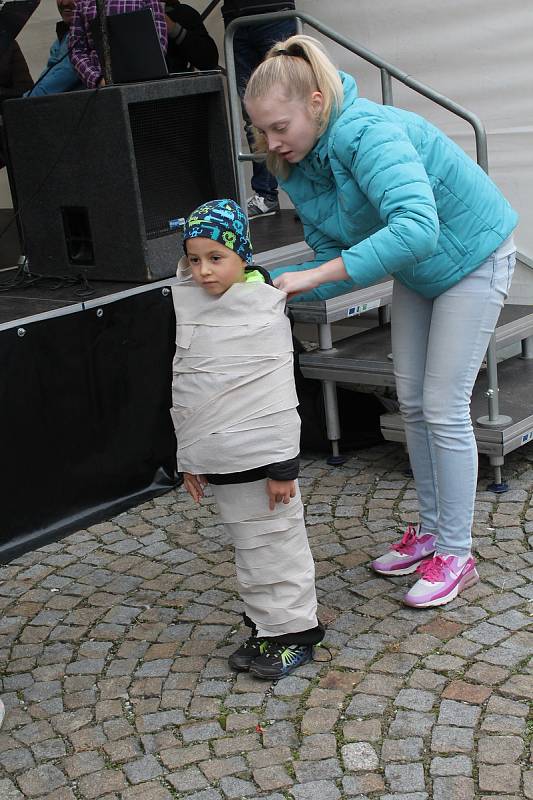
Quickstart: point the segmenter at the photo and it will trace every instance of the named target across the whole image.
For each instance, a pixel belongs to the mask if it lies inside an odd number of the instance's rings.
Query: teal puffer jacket
[[[303,222],[305,240],[315,252],[315,261],[274,270],[273,277],[284,272],[312,268],[341,255],[350,280],[324,284],[313,291],[297,296],[296,300],[325,299],[359,287],[365,287],[392,275],[408,287],[429,298],[438,296],[482,264],[514,230],[518,217],[496,186],[478,165],[438,129],[416,114],[357,97],[357,88],[353,77],[341,72],[344,91],[343,107],[308,155],[291,169],[289,177],[280,184],[290,197]]]

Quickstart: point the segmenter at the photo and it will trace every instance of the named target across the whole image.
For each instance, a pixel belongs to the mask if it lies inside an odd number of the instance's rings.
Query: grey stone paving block
[[[294,761],[294,768],[297,780],[301,783],[314,782],[324,779],[329,779],[333,780],[342,776],[342,770],[338,759],[334,758],[330,758],[319,761]]]
[[[212,746],[217,757],[225,757],[239,753],[240,754],[253,750],[259,750],[261,746],[258,733],[239,735],[224,739],[214,739]]]
[[[274,698],[268,698],[265,710],[265,717],[269,720],[280,720],[287,719],[296,713],[297,705],[297,701],[287,701]]]
[[[381,795],[379,800],[428,800],[428,794],[425,792],[415,792],[413,793],[398,793]]]
[[[398,761],[415,761],[421,758],[424,748],[423,739],[419,737],[411,737],[403,739],[385,739],[382,744],[381,754],[381,758],[383,762]]]
[[[480,602],[483,607],[484,608],[493,613],[503,612],[508,609],[523,603],[523,598],[514,592],[501,592],[482,599]]]
[[[165,780],[172,784],[177,792],[187,792],[206,788],[210,783],[197,767],[190,767],[184,770],[170,774],[165,775]]]
[[[474,743],[473,729],[469,728],[464,728],[445,726],[435,726],[432,733],[431,749],[436,752],[447,753],[469,753],[473,750]]]
[[[441,703],[439,716],[437,721],[439,725],[450,725],[464,727],[474,727],[478,722],[481,712],[479,708],[475,706],[451,700],[443,700]]]
[[[436,777],[433,782],[433,800],[473,800],[475,793],[474,781],[471,778],[463,776],[454,776],[452,777]]]
[[[504,714],[487,714],[481,724],[481,729],[490,733],[494,733],[511,734],[515,733],[520,734],[524,732],[526,727],[526,721],[521,717],[508,716]]]
[[[390,764],[385,767],[385,776],[391,790],[396,792],[417,791],[423,791],[425,787],[423,764],[419,763],[412,763],[410,764]]]
[[[147,755],[136,761],[125,764],[123,769],[129,781],[134,784],[137,784],[157,777],[163,773],[163,769],[155,757],[151,755]]]
[[[453,655],[468,659],[477,654],[482,650],[482,645],[468,640],[460,636],[450,640],[443,646],[443,650]]]
[[[296,696],[302,694],[309,686],[309,681],[297,676],[292,675],[278,682],[274,687],[273,692],[274,696]]]
[[[135,678],[158,677],[166,677],[170,671],[173,663],[173,659],[155,659],[146,662],[135,671]]]
[[[5,770],[9,773],[17,772],[23,770],[27,770],[35,766],[35,762],[31,752],[25,748],[8,749],[5,753],[0,753],[0,763]]]
[[[367,663],[373,660],[375,656],[375,651],[367,650],[358,650],[348,647],[341,647],[340,651],[338,655],[334,657],[332,664],[335,667],[342,667],[350,669],[359,669],[364,668]],[[329,641],[329,635],[326,636],[327,640]]]
[[[435,722],[435,715],[428,713],[401,710],[396,713],[395,718],[389,728],[389,734],[393,737],[404,738],[414,736],[425,736],[430,732]]]
[[[524,653],[520,650],[511,649],[507,646],[496,646],[498,647],[491,648],[479,654],[478,659],[493,665],[513,668],[524,659]]]
[[[336,756],[336,739],[334,734],[323,733],[304,737],[300,749],[300,759],[305,760],[317,760],[334,757]]]
[[[533,769],[531,769],[523,772],[523,781],[524,793],[526,797],[529,800],[533,797]]]
[[[491,623],[495,625],[515,631],[531,625],[531,617],[516,610],[511,610],[491,618]]]
[[[185,716],[182,710],[175,710],[171,711],[161,712],[143,715],[137,719],[137,727],[140,733],[149,733],[158,731],[165,726],[174,725],[180,725],[185,722]]]
[[[3,678],[3,684],[4,692],[16,691],[30,687],[34,684],[34,677],[29,673],[19,673],[21,674],[7,675]]]
[[[372,669],[378,671],[390,673],[396,675],[403,675],[410,671],[419,660],[416,656],[405,653],[393,653],[384,656],[372,665]],[[395,620],[394,625],[398,624]]]
[[[494,764],[499,764],[514,763],[520,759],[524,746],[524,741],[518,736],[485,736],[480,738],[478,742],[478,758],[481,763]]]
[[[283,766],[279,765],[273,765],[265,767],[254,769],[253,774],[253,778],[262,791],[266,791],[278,788],[285,788],[292,785],[293,781]]]
[[[343,723],[342,730],[345,741],[363,741],[376,742],[382,739],[382,727],[379,719],[361,719],[351,720]]]
[[[186,800],[222,800],[223,796],[219,790],[211,788],[197,793],[191,794],[186,796]]]
[[[195,695],[210,697],[221,697],[227,694],[232,689],[231,682],[223,681],[210,680],[212,681],[207,681],[197,684],[195,691]]]
[[[520,792],[521,773],[520,766],[510,764],[494,766],[481,764],[479,768],[479,787],[481,791],[486,791],[508,793]]]
[[[105,659],[85,659],[73,662],[67,665],[66,674],[71,675],[98,675],[103,671],[105,664]]]
[[[231,694],[226,697],[224,703],[227,708],[241,709],[254,708],[261,706],[264,698],[262,694],[255,692],[248,692],[241,694]]]
[[[37,743],[32,746],[32,750],[35,758],[42,761],[52,759],[59,758],[66,755],[66,749],[65,742],[61,739],[57,738]]]
[[[415,689],[402,689],[396,696],[394,700],[394,704],[399,707],[422,712],[430,711],[435,703],[436,697],[433,693],[426,691]]]
[[[32,797],[48,793],[67,783],[65,775],[56,766],[49,764],[41,765],[24,773],[17,780],[22,791],[25,796]]]
[[[338,800],[341,796],[340,792],[333,781],[320,780],[318,781],[310,782],[303,784],[296,785],[290,788],[289,792],[295,800]]]
[[[263,743],[265,747],[277,747],[280,745],[285,745],[288,747],[298,747],[298,738],[295,727],[292,722],[281,721],[268,726],[263,733]]]
[[[401,685],[401,679],[394,676],[369,673],[357,687],[357,691],[367,694],[388,697],[395,697]]]
[[[239,773],[243,773],[248,771],[247,765],[242,756],[235,756],[231,758],[211,759],[200,764],[200,768],[208,780],[212,783],[222,778]]]
[[[88,751],[64,758],[63,767],[70,779],[76,779],[83,775],[90,773],[97,772],[104,769],[105,765],[101,756],[95,751]]]
[[[530,709],[526,703],[516,701],[511,699],[498,696],[493,694],[490,698],[487,705],[486,712],[488,714],[496,714],[511,715],[521,717],[527,717]]]
[[[225,797],[231,800],[239,798],[255,796],[257,790],[254,784],[248,781],[233,777],[223,777],[219,784]]]
[[[448,776],[455,776],[460,775],[470,777],[472,773],[472,759],[466,756],[453,756],[448,758],[438,757],[432,759],[430,767],[430,774],[435,777]]]
[[[343,746],[341,751],[343,762],[345,769],[353,771],[365,770],[370,771],[376,769],[380,763],[375,749],[368,742],[354,742]]]
[[[49,723],[44,721],[29,724],[22,728],[14,731],[13,735],[17,739],[25,744],[32,744],[43,741],[50,738],[54,738],[54,732]]]
[[[166,768],[173,769],[178,769],[193,763],[203,761],[210,758],[210,753],[208,744],[204,743],[196,745],[189,745],[186,747],[179,747],[164,749],[160,752],[160,757]]]
[[[189,639],[193,629],[193,624],[183,624],[167,625],[159,636],[158,641],[164,643],[164,642],[185,641]]]
[[[208,722],[208,723],[192,725],[183,725],[181,729],[182,736],[185,743],[205,741],[214,738],[224,736],[224,732],[219,723],[217,722]],[[151,715],[155,717],[160,715]],[[181,711],[181,715],[183,718],[183,714]],[[170,713],[177,713],[175,712],[167,712]]]
[[[465,666],[465,662],[463,658],[449,655],[433,655],[426,658],[424,662],[425,667],[430,670],[446,672],[462,671]]]
[[[0,779],[0,797],[3,800],[23,800],[23,794],[19,791],[11,780],[5,779]]]
[[[130,606],[116,605],[107,612],[103,619],[104,622],[125,625],[130,625],[142,611],[142,609]]]

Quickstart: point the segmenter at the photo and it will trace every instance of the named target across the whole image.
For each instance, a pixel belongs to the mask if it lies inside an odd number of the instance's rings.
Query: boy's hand
[[[274,511],[276,503],[281,502],[288,504],[291,498],[295,497],[296,491],[295,480],[278,481],[280,480],[267,479],[267,493],[269,497],[269,509]]]
[[[185,472],[183,473],[184,479],[184,485],[187,491],[197,504],[204,496],[203,487],[205,487],[208,482],[204,475],[195,475]]]

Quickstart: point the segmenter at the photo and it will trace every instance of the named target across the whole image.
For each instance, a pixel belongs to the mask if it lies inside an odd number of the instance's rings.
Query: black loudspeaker
[[[23,248],[33,273],[59,277],[82,274],[91,279],[137,281],[151,281],[173,276],[182,251],[178,220],[207,200],[224,197],[236,198],[236,186],[221,74],[193,73],[160,81],[108,87],[98,90],[8,101],[3,108],[13,186],[22,222]]]

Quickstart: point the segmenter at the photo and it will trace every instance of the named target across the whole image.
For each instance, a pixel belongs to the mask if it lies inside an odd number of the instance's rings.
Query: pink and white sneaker
[[[457,556],[449,555],[435,555],[432,559],[428,559],[419,565],[416,571],[422,576],[407,593],[403,599],[406,605],[419,608],[443,605],[454,599],[460,591],[473,585],[480,579],[475,567],[476,563],[475,559],[470,555],[463,564]]]
[[[428,533],[420,535],[419,530],[419,525],[415,526],[410,523],[400,542],[392,545],[389,551],[372,562],[371,567],[378,573],[386,576],[403,575],[409,574],[415,571],[422,560],[428,558],[435,550],[436,535]]]

